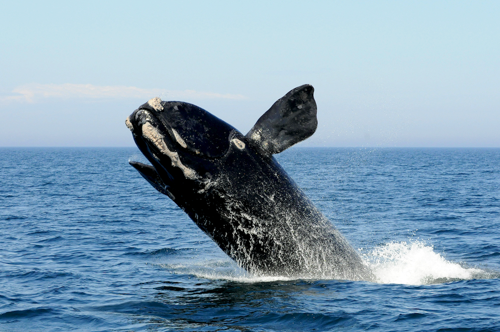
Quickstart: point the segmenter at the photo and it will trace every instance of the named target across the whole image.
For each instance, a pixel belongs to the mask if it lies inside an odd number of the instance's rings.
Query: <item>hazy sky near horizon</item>
[[[306,146],[340,146],[500,147],[500,2],[496,1],[180,1],[93,1],[78,2],[58,1],[4,1],[0,13],[0,146],[134,146],[133,140],[123,121],[138,106],[156,95],[165,100],[182,100],[202,107],[246,133],[263,113],[279,98],[294,87],[307,83],[314,85],[318,111],[319,126],[315,135],[302,144]]]

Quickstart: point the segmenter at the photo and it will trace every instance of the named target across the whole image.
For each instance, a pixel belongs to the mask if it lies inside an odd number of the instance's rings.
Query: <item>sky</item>
[[[295,87],[307,83],[315,87],[319,126],[317,132],[300,146],[363,147],[500,147],[500,1],[494,1],[221,1],[2,1],[0,19],[0,147],[70,146],[134,147],[132,136],[124,123],[126,117],[141,104],[156,96],[166,100],[180,100],[198,105],[246,133],[263,113],[278,99]]]

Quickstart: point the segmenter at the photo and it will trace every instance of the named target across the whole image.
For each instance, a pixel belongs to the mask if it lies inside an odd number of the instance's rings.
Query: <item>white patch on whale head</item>
[[[178,153],[174,151],[170,151],[164,140],[164,136],[153,126],[147,121],[142,127],[142,132],[144,137],[152,143],[164,154],[170,158],[173,167],[179,168],[183,173],[186,178],[193,180],[199,177],[197,173],[193,170],[183,165],[179,157]]]
[[[154,110],[159,112],[163,111],[164,108],[163,107],[161,104],[162,100],[158,97],[156,97],[151,99],[147,102],[149,106],[151,106]]]
[[[187,145],[180,135],[173,129],[172,130],[172,131],[176,140],[183,148],[187,148]]]
[[[127,116],[125,123],[127,127],[127,129],[128,127],[130,131],[133,131],[134,129],[132,124],[130,120],[130,115],[128,118]]]
[[[235,145],[238,149],[243,150],[245,147],[245,143],[240,140],[236,138],[234,138],[230,141],[235,144]]]

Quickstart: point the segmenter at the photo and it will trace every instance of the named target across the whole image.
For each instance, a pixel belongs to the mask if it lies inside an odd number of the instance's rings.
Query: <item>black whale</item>
[[[182,102],[164,102],[156,98],[141,106],[127,118],[126,123],[133,134],[135,142],[152,166],[134,162],[130,162],[148,182],[160,192],[168,196],[209,236],[218,244],[221,249],[241,266],[256,275],[265,275],[313,278],[319,277],[358,280],[371,280],[371,273],[351,246],[288,176],[272,155],[280,152],[312,135],[317,128],[316,109],[312,85],[303,85],[292,90],[274,104],[257,122],[247,135],[243,135],[233,127],[197,106]]]

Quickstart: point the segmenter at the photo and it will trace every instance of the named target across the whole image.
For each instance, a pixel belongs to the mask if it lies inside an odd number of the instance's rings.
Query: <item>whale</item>
[[[131,161],[131,165],[159,192],[169,197],[206,234],[231,258],[241,267],[255,276],[277,276],[295,278],[328,278],[350,280],[372,280],[372,273],[357,252],[337,229],[317,208],[280,165],[273,156],[313,135],[318,125],[316,105],[313,86],[306,84],[291,90],[273,104],[257,121],[250,131],[245,135],[227,123],[201,108],[190,103],[175,101],[163,101],[157,97],[150,100],[135,110],[125,121],[137,146],[150,164]]]

